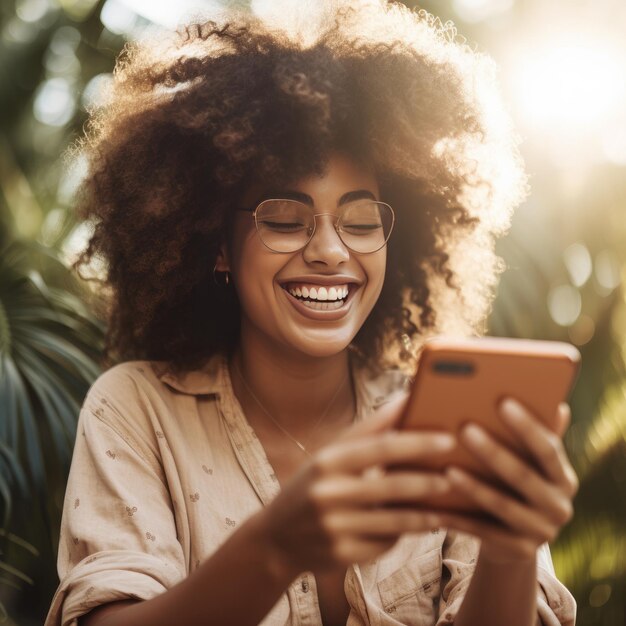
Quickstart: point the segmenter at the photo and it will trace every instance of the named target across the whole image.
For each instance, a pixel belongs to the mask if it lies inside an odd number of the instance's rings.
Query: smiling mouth
[[[311,290],[293,287],[288,283],[279,285],[292,296],[302,302],[337,304],[341,305],[348,299],[350,295],[358,286],[354,283],[346,283],[339,287],[321,285],[316,289]],[[320,293],[321,289],[324,292]]]
[[[315,297],[311,297],[311,295],[305,296],[302,293],[298,296],[293,285],[286,283],[279,286],[296,302],[310,310],[315,311],[336,311],[345,307],[359,287],[357,283],[344,283],[344,286],[347,286],[347,295],[342,294],[346,292],[345,288],[341,294],[330,294],[335,295],[336,299],[326,300],[321,300]],[[325,287],[328,292],[329,287],[320,285],[320,287]]]

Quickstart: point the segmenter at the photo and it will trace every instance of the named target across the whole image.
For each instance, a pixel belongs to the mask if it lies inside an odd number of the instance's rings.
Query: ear
[[[224,272],[225,271],[230,271],[230,264],[226,241],[221,243],[216,260],[216,270]]]

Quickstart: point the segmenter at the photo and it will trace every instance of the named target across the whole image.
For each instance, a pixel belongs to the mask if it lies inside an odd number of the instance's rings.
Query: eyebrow
[[[276,198],[281,198],[295,200],[299,201],[314,207],[314,202],[311,196],[302,192],[291,190],[270,190],[262,195],[258,200],[257,204],[265,199]],[[338,202],[338,207],[349,202],[365,198],[375,200],[377,199],[371,191],[364,189],[360,189],[347,192],[341,196]]]

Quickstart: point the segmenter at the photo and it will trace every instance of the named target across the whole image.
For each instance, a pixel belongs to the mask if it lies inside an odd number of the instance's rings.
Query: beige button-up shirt
[[[203,368],[178,377],[160,372],[159,362],[133,361],[120,364],[103,373],[90,388],[80,412],[74,453],[65,496],[58,559],[60,582],[44,626],[75,626],[78,617],[103,604],[129,598],[146,600],[157,596],[185,578],[218,548],[240,524],[276,496],[280,486],[261,444],[246,419],[232,388],[226,358],[220,354],[209,359]],[[347,626],[439,626],[453,623],[471,578],[480,541],[462,533],[436,529],[430,532],[405,534],[392,549],[370,563],[348,567],[344,587],[351,609]],[[322,626],[314,576],[304,571],[286,590],[261,623],[265,626]],[[538,551],[538,617],[545,626],[574,625],[575,600],[555,576],[547,545]],[[353,366],[358,421],[407,383],[405,375],[394,369],[375,376]],[[241,588],[242,600],[248,591]]]

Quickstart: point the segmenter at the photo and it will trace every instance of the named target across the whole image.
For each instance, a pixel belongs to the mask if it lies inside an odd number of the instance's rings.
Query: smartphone
[[[547,428],[555,431],[558,405],[567,400],[577,377],[581,359],[579,351],[572,345],[562,342],[487,337],[466,339],[438,337],[426,342],[421,353],[406,410],[397,427],[401,429],[444,430],[456,434],[466,422],[471,421],[480,425],[494,437],[520,456],[532,462],[524,448],[497,414],[497,406],[503,398],[509,396],[518,400],[541,420]],[[463,468],[493,485],[506,490],[504,483],[459,443],[451,452],[429,457],[427,469],[439,471],[452,464]],[[424,503],[424,507],[480,513],[470,499],[457,492],[452,492],[441,496],[434,496]]]

